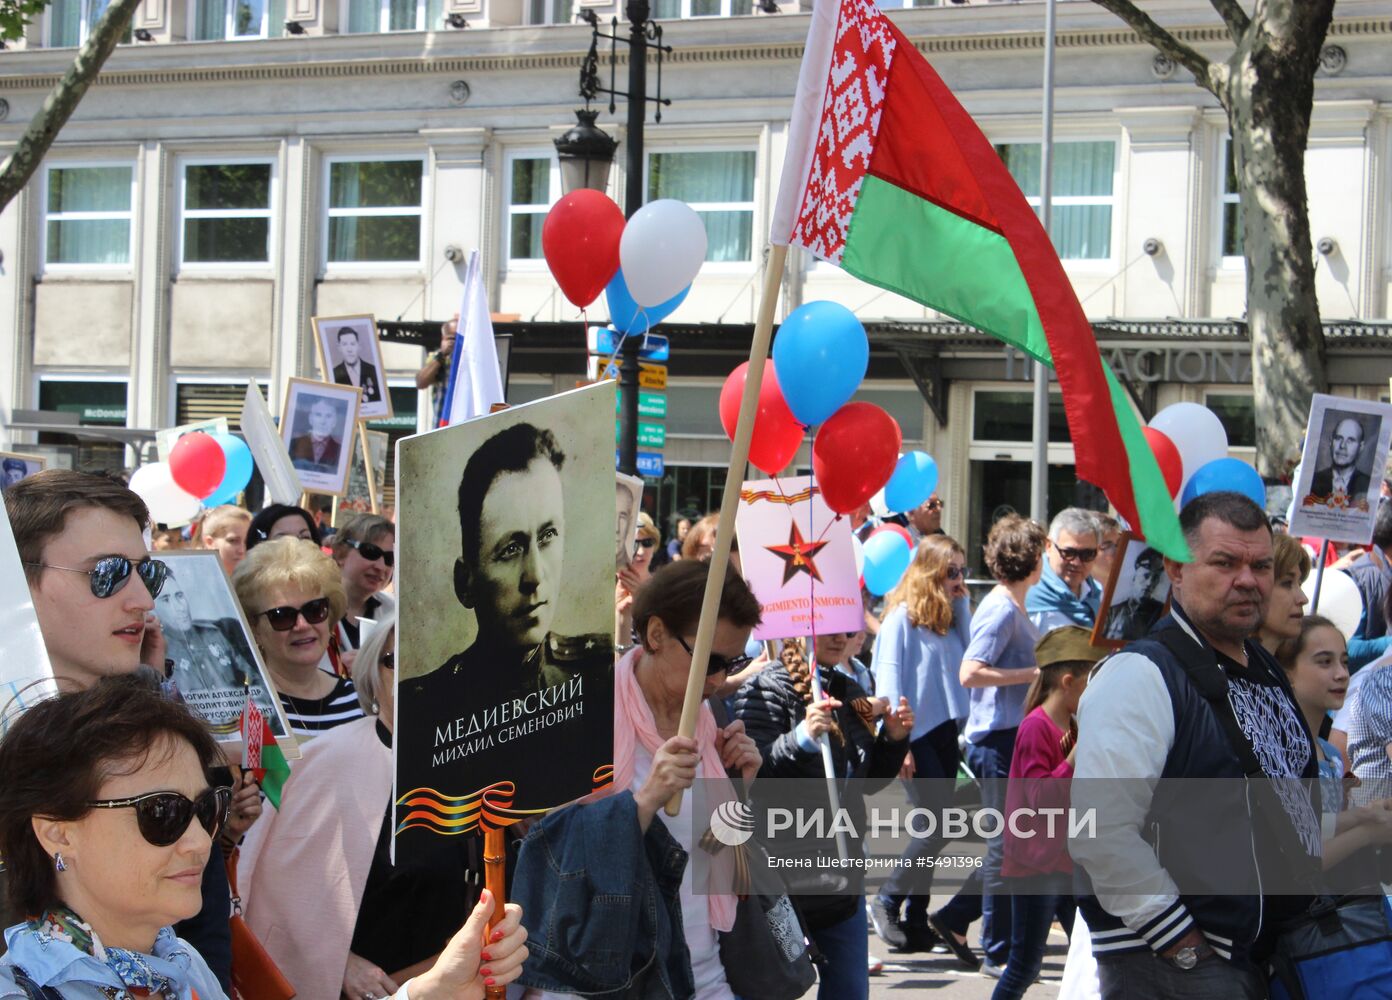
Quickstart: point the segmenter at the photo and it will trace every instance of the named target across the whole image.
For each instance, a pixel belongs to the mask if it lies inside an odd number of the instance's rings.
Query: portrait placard
[[[397,636],[396,737],[397,837],[466,833],[482,818],[498,826],[551,809],[606,785],[612,780],[614,567],[615,526],[612,424],[616,389],[608,384],[556,395],[398,441],[396,452],[398,493],[397,586],[413,599],[401,603]]]
[[[166,645],[166,659],[173,662],[172,679],[188,707],[208,724],[217,740],[226,747],[229,759],[239,759],[241,750],[240,719],[249,694],[267,720],[286,757],[300,756],[270,675],[261,658],[248,622],[216,552],[177,551],[158,554],[168,567],[168,576],[154,604]]]
[[[1293,535],[1366,545],[1371,542],[1380,494],[1380,488],[1392,434],[1392,404],[1321,394],[1314,395],[1295,487],[1289,531]]]
[[[4,730],[6,720],[29,705],[56,692],[51,666],[10,522],[0,494],[0,733]]]
[[[340,514],[371,512],[380,515],[381,500],[386,481],[386,472],[390,438],[386,431],[369,431],[360,421],[357,436],[357,445],[354,449],[347,488],[339,501],[337,509]]]
[[[162,462],[167,462],[171,451],[178,439],[190,433],[199,432],[210,434],[229,434],[229,425],[226,417],[217,417],[208,420],[196,422],[156,431],[155,437],[158,459]]]
[[[627,475],[623,473],[616,473],[616,565],[620,570],[630,564],[636,543],[638,522],[643,488],[643,481],[641,477]]]
[[[326,381],[359,388],[361,392],[359,419],[374,420],[392,417],[392,404],[386,381],[375,317],[369,314],[343,316],[315,317],[311,319],[322,370]]]
[[[735,524],[743,575],[762,606],[762,621],[752,635],[757,640],[808,635],[815,632],[858,631],[864,626],[864,609],[848,518],[838,518],[829,508],[809,476],[744,482]]]
[[[1118,648],[1145,636],[1168,608],[1170,581],[1165,572],[1162,554],[1132,533],[1123,531],[1119,541],[1092,636],[1092,646]]]
[[[337,496],[345,492],[352,456],[361,390],[355,387],[291,377],[288,381],[286,398],[281,417],[280,434],[291,462],[305,491]]]
[[[0,491],[45,468],[48,462],[44,456],[0,451]]]
[[[270,501],[275,503],[296,505],[300,503],[304,489],[264,398],[258,385],[253,379],[248,385],[241,417],[241,429],[265,484]]]

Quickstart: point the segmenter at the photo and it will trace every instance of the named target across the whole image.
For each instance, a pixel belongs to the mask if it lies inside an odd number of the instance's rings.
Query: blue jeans
[[[858,905],[855,913],[844,921],[824,929],[811,931],[810,935],[826,959],[819,967],[818,1000],[869,1000],[868,945],[868,925],[864,906]]]
[[[953,784],[958,770],[959,758],[957,722],[950,719],[913,741],[910,746],[915,768],[915,779],[905,782],[913,807],[928,809],[940,818],[942,810],[951,805]],[[878,897],[892,916],[898,916],[902,905],[907,901],[902,921],[904,927],[926,927],[935,868],[919,866],[919,859],[936,859],[946,839],[936,831],[933,837],[911,838],[902,855],[904,867],[895,868],[881,889]]]
[[[1011,899],[1008,889],[1002,882],[1000,872],[1003,859],[1003,835],[998,835],[987,840],[987,850],[981,868],[981,910],[982,918],[981,945],[987,959],[1003,968],[1008,962],[1012,929]],[[1004,812],[1008,776],[1017,728],[989,732],[979,743],[968,743],[966,750],[967,761],[981,783],[982,807]]]
[[[1012,927],[1009,957],[1003,974],[992,994],[991,1000],[1018,1000],[1034,981],[1042,967],[1050,927],[1056,915],[1064,928],[1071,936],[1076,905],[1072,895],[1071,879],[1067,874],[1034,880],[1006,880],[1007,886],[1018,890],[1012,897]]]

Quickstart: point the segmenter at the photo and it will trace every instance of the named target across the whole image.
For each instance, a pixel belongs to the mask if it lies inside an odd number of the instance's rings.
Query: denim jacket
[[[37,986],[53,989],[65,1000],[104,1000],[114,988],[119,999],[133,1000],[133,996],[122,988],[122,982],[105,963],[65,941],[45,937],[21,923],[4,932],[9,951],[0,960],[0,1000],[25,997],[25,991],[16,984],[13,967],[19,965]],[[217,980],[197,951],[166,928],[158,937],[149,963],[177,985],[179,1000],[226,1000]]]
[[[687,856],[660,821],[651,823],[645,835],[640,829],[633,794],[626,790],[601,800],[552,811],[523,842],[513,883],[513,899],[522,906],[530,953],[519,981],[523,986],[589,997],[620,997],[626,1000],[687,1000],[694,995],[694,984],[682,926],[679,890]]]

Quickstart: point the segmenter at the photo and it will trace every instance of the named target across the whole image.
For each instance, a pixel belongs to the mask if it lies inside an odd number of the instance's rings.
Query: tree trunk
[[[1246,263],[1247,317],[1251,342],[1258,471],[1269,479],[1285,478],[1298,459],[1312,394],[1327,391],[1325,345],[1316,296],[1304,163],[1319,55],[1332,16],[1333,0],[1271,0],[1264,17],[1251,27],[1233,53],[1220,97],[1228,113],[1243,222],[1243,246]]]
[[[112,0],[80,48],[71,66],[47,96],[13,151],[0,166],[0,211],[6,206],[30,179],[66,122],[125,32],[141,0]]]

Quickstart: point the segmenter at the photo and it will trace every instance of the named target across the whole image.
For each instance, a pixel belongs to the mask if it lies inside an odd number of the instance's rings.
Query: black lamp
[[[554,141],[559,160],[563,192],[568,193],[577,189],[587,188],[602,192],[606,189],[608,176],[618,142],[596,126],[597,110],[577,109],[577,124]]]

